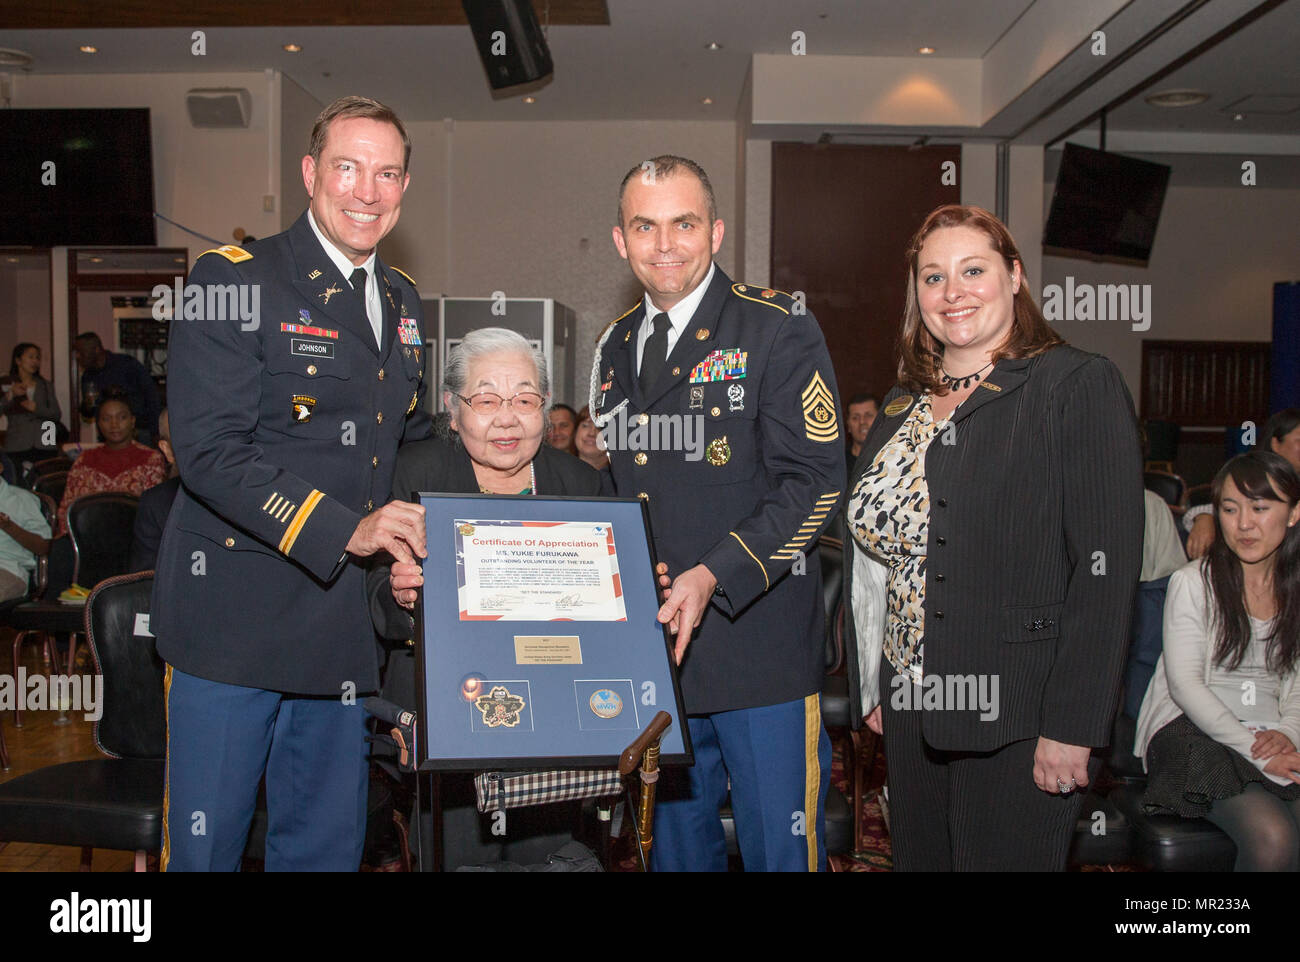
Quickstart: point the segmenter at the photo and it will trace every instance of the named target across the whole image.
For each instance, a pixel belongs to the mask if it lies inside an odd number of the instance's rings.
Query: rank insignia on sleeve
[[[402,317],[399,324],[399,339],[403,345],[416,345],[420,344],[420,337],[416,320],[414,318]]]
[[[692,384],[741,379],[746,378],[747,358],[748,352],[737,348],[711,352],[691,370],[688,382]]]
[[[306,423],[311,420],[313,409],[317,402],[316,398],[305,395],[293,395],[292,402],[292,415],[295,423]]]
[[[510,692],[502,685],[493,686],[489,694],[475,698],[475,706],[481,714],[483,723],[490,728],[504,727],[511,728],[520,725],[520,714],[526,706],[525,699]]]
[[[830,442],[838,439],[838,426],[835,411],[834,399],[819,372],[815,372],[812,378],[802,394],[802,406],[805,423],[805,432],[808,439],[815,442]]]

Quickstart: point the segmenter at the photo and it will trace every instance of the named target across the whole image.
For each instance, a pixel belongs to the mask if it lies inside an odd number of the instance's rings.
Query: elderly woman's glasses
[[[456,396],[470,406],[474,413],[485,416],[496,415],[501,409],[503,403],[509,405],[518,415],[530,415],[540,411],[544,402],[543,396],[535,392],[521,392],[507,399],[495,393],[483,392],[469,397],[457,394]]]

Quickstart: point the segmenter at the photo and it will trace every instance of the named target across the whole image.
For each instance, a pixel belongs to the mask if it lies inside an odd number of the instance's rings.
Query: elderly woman
[[[598,472],[562,450],[543,444],[550,393],[545,358],[514,331],[488,327],[470,332],[450,354],[443,385],[443,404],[450,412],[440,436],[401,447],[394,473],[393,498],[406,500],[419,491],[527,496],[539,495],[597,496],[601,485]],[[510,815],[509,851],[500,849],[502,840],[484,836],[475,810],[472,780],[468,775],[443,775],[440,784],[445,862],[448,867],[509,858],[515,861],[540,860],[567,839],[567,822],[572,813],[562,805],[537,813],[526,809]],[[409,614],[423,580],[419,565],[395,563],[372,569],[367,580],[373,622],[381,636],[399,643],[390,654],[384,676],[383,697],[405,708],[417,708],[413,650],[404,643],[412,637],[413,623]]]
[[[907,300],[900,341],[899,384],[890,391],[866,439],[846,504],[846,583],[851,680],[870,728],[883,734],[889,767],[894,862],[899,870],[1063,870],[1083,793],[1097,766],[1091,748],[1107,744],[1120,686],[1130,607],[1139,571],[1143,522],[1141,461],[1131,400],[1113,363],[1067,346],[1045,321],[1032,299],[1019,252],[1005,226],[986,210],[953,205],[931,212],[910,244]]]
[[[549,495],[598,496],[600,487],[600,474],[574,457],[542,443],[550,394],[545,359],[518,333],[500,328],[484,328],[469,333],[451,353],[444,377],[443,401],[450,414],[444,435],[400,448],[394,475],[393,498],[407,500],[417,491],[511,495]],[[423,580],[419,565],[398,563],[371,571],[368,583],[373,621],[382,637],[403,641],[411,637],[412,623],[409,614]],[[416,706],[411,650],[403,646],[390,658],[384,684],[384,696],[408,709]]]

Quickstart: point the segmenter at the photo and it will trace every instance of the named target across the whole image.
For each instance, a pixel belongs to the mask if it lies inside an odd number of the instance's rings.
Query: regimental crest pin
[[[695,336],[697,340],[703,341],[708,339],[710,335],[710,330],[706,328],[702,328],[696,331]]]
[[[316,398],[305,395],[297,394],[292,396],[292,415],[294,423],[307,423],[311,420],[314,407],[317,402]]]
[[[733,382],[728,389],[729,411],[734,412],[738,412],[743,411],[744,405],[744,388],[739,382]]]
[[[505,727],[510,728],[517,727],[520,723],[520,716],[527,703],[523,698],[508,691],[503,685],[493,686],[489,694],[476,698],[474,704],[481,714],[483,722],[489,728]]]

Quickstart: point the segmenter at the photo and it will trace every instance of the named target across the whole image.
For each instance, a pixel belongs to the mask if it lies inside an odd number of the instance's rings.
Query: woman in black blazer
[[[1130,607],[1140,567],[1144,509],[1140,453],[1131,400],[1116,367],[1107,359],[1071,348],[1046,324],[1028,291],[1020,256],[1006,227],[986,210],[953,205],[928,216],[909,247],[910,271],[897,386],[889,392],[854,468],[846,505],[846,585],[850,691],[862,699],[857,714],[885,738],[895,867],[901,870],[1063,870],[1084,789],[1098,766],[1090,749],[1106,745],[1119,693]]]

